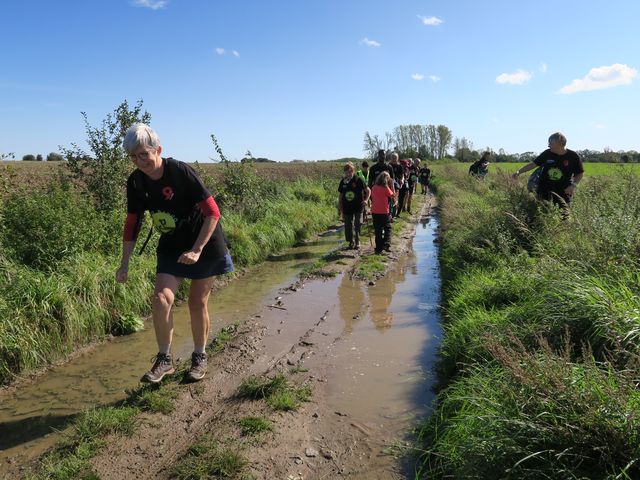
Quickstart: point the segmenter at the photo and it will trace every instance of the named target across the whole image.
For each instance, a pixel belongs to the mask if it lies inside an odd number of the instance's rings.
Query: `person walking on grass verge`
[[[391,230],[390,201],[395,202],[395,196],[393,191],[390,187],[392,181],[389,173],[385,171],[378,176],[371,190],[371,199],[372,201],[371,212],[375,234],[375,254],[381,254],[383,250],[390,252]]]
[[[161,156],[162,148],[158,135],[147,125],[138,122],[128,129],[122,144],[136,168],[127,180],[127,214],[124,226],[122,261],[116,273],[116,280],[121,283],[127,282],[130,261],[145,211],[150,211],[153,225],[161,234],[156,251],[157,255],[156,277],[152,306],[152,315],[158,349],[151,369],[144,374],[141,381],[158,384],[165,375],[173,374],[175,370],[170,352],[173,333],[172,308],[177,290],[183,278],[191,279],[188,304],[191,318],[191,327],[194,345],[190,369],[186,376],[187,380],[198,381],[206,375],[207,357],[205,351],[210,325],[208,301],[214,277],[234,270],[220,221],[220,214],[217,204],[194,170],[185,163]]]
[[[427,195],[429,188],[429,184],[431,177],[431,171],[428,167],[425,161],[419,169],[418,173],[419,181],[421,188],[421,195]]]
[[[548,149],[542,152],[536,159],[517,170],[513,175],[516,179],[520,174],[541,167],[537,190],[537,197],[541,200],[551,201],[562,208],[566,214],[572,198],[578,184],[582,179],[584,172],[582,161],[577,153],[566,148],[567,139],[561,132],[555,132],[548,139]]]
[[[360,232],[362,221],[362,215],[369,197],[369,189],[360,176],[356,175],[353,163],[349,162],[344,165],[344,176],[338,187],[339,197],[338,201],[341,217],[344,221],[345,225],[345,239],[349,243],[348,249],[360,249]]]

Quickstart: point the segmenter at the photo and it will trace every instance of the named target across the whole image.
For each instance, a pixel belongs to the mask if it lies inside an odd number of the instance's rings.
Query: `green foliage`
[[[36,161],[36,157],[35,156],[31,154],[26,154],[28,155],[24,155],[22,158],[23,161]]]
[[[142,111],[142,100],[138,101],[134,107],[130,108],[128,103],[125,99],[112,113],[108,114],[99,127],[90,126],[86,112],[82,112],[87,136],[87,142],[91,151],[90,156],[76,144],[72,144],[71,148],[63,148],[62,152],[68,161],[68,167],[72,174],[86,185],[87,193],[92,196],[99,210],[108,211],[123,206],[123,187],[132,168],[131,162],[123,148],[122,143],[127,129],[135,123],[140,122],[149,124],[151,118],[149,113]]]
[[[171,473],[172,478],[180,480],[205,480],[213,478],[223,478],[234,479],[239,478],[248,465],[248,462],[244,456],[234,448],[224,446],[217,441],[207,436],[203,436],[198,442],[190,446],[186,455],[178,463]]]
[[[245,436],[254,435],[266,431],[271,431],[273,428],[272,422],[267,419],[260,417],[249,416],[244,418],[240,419],[238,423],[241,429],[241,435]]]
[[[444,277],[445,319],[439,371],[442,390],[433,417],[419,430],[424,451],[420,478],[637,478],[640,472],[636,461],[640,452],[637,380],[640,332],[640,283],[637,253],[640,249],[640,223],[637,218],[640,183],[634,174],[585,178],[575,195],[570,218],[564,220],[556,207],[537,203],[521,184],[498,172],[487,182],[471,182],[463,168],[438,167],[437,189],[442,209],[441,257]]]
[[[63,156],[59,154],[54,152],[51,152],[47,155],[46,160],[48,162],[57,162],[65,160]]]
[[[57,269],[57,264],[64,259],[83,252],[90,251],[105,253],[115,253],[119,239],[113,235],[113,231],[121,229],[123,216],[97,212],[92,204],[72,190],[63,186],[52,186],[45,192],[19,191],[9,196],[2,207],[2,214],[4,221],[2,228],[2,247],[21,263],[41,270],[50,271]]]
[[[238,392],[238,397],[255,400],[264,399],[273,410],[280,411],[298,410],[301,402],[309,401],[311,397],[311,390],[310,386],[306,384],[300,385],[290,382],[287,377],[280,373],[271,379],[267,378],[251,377],[244,380],[240,386]]]

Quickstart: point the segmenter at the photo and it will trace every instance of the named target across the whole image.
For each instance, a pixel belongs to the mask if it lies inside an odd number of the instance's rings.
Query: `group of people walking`
[[[345,224],[345,237],[349,249],[359,249],[361,224],[370,212],[375,234],[375,253],[380,254],[384,251],[390,251],[391,233],[393,219],[398,217],[403,210],[411,214],[412,197],[420,183],[422,195],[427,195],[431,171],[419,158],[399,160],[399,153],[393,152],[389,163],[385,162],[387,154],[385,150],[378,150],[377,160],[370,168],[367,161],[362,162],[362,169],[356,172],[354,164],[350,162],[344,165],[344,175],[339,184],[338,206],[341,218]]]
[[[117,281],[123,283],[128,280],[130,263],[145,211],[150,212],[153,225],[161,234],[156,252],[157,260],[155,285],[152,306],[152,316],[158,348],[152,367],[142,377],[143,382],[156,383],[175,371],[171,351],[173,332],[172,306],[182,279],[191,279],[188,302],[194,347],[187,379],[196,382],[205,376],[207,368],[206,346],[209,333],[208,299],[215,277],[233,271],[233,265],[220,221],[220,212],[213,197],[194,170],[185,163],[161,156],[162,148],[157,134],[147,125],[138,122],[126,131],[123,147],[136,167],[127,182],[127,214],[124,227],[122,260],[115,276]],[[375,254],[390,250],[392,222],[403,210],[411,214],[412,198],[419,184],[423,195],[428,193],[431,171],[419,158],[400,160],[398,153],[392,153],[388,164],[385,150],[379,150],[376,161],[370,168],[366,160],[358,172],[352,163],[344,164],[344,175],[339,184],[339,212],[345,223],[345,236],[349,248],[359,249],[361,224],[370,212],[375,234]],[[581,160],[575,152],[566,148],[566,138],[560,132],[549,136],[549,147],[533,161],[516,171],[514,177],[537,168],[538,181],[536,191],[538,197],[567,207],[584,172]],[[487,173],[488,153],[469,172],[482,179]]]

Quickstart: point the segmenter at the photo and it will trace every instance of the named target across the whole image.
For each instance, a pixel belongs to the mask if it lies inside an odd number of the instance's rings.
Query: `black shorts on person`
[[[227,253],[225,256],[212,259],[200,259],[194,264],[186,264],[178,263],[176,258],[158,253],[157,260],[156,274],[169,274],[179,278],[198,279],[202,279],[227,273],[233,272],[234,269],[231,257]]]

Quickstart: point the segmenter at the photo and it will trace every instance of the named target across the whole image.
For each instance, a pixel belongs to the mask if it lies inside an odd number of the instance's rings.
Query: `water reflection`
[[[352,333],[355,325],[365,314],[368,306],[366,300],[364,288],[361,281],[352,279],[349,275],[343,275],[342,281],[338,289],[339,308],[341,317],[345,321],[344,333],[348,335]]]

